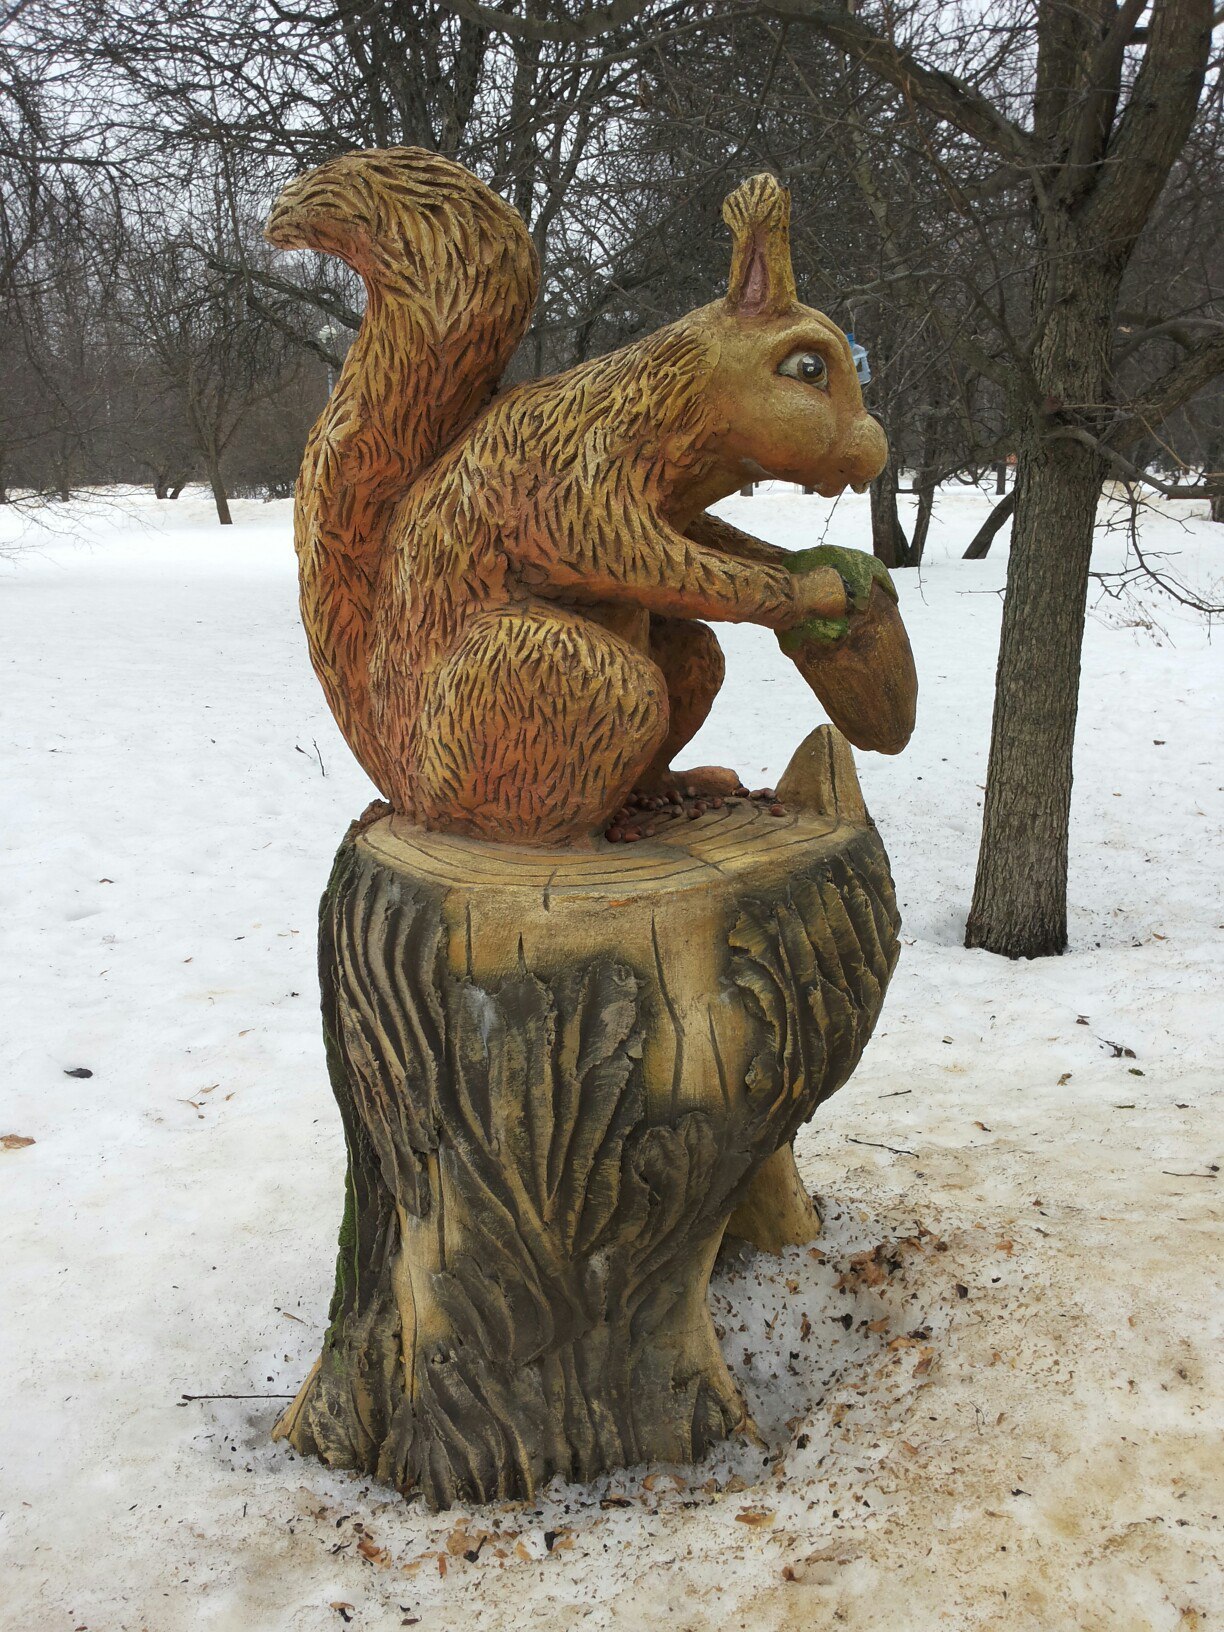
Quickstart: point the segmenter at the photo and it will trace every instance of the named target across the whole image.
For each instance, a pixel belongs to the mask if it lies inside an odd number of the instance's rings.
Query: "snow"
[[[0,511],[0,566],[3,1093],[0,1130],[35,1142],[0,1152],[4,1310],[0,1383],[0,1624],[115,1632],[235,1629],[588,1627],[985,1629],[1186,1632],[1222,1624],[1220,1252],[1221,652],[1201,619],[1152,590],[1095,605],[1086,645],[1071,853],[1071,952],[1018,966],[960,946],[975,861],[1006,548],[979,564],[958,559],[992,500],[959,487],[941,495],[927,565],[898,577],[922,681],[917,735],[899,759],[859,758],[863,788],[889,848],[905,917],[903,956],[877,1033],[856,1076],[799,1139],[800,1165],[829,1212],[818,1250],[738,1259],[716,1277],[713,1308],[760,1429],[693,1469],[636,1469],[526,1505],[431,1516],[376,1486],[295,1458],[268,1431],[319,1349],[341,1208],[342,1138],[323,1067],[313,965],[313,914],[336,842],[372,792],[340,741],[309,668],[297,617],[288,505],[237,503],[235,527],[219,530],[203,494],[166,504],[129,494],[58,507],[40,522]],[[767,633],[727,628],[728,684],[690,760],[735,764],[753,785],[774,780],[820,711]],[[771,490],[727,502],[729,517],[785,544],[866,541],[866,505]],[[1224,532],[1183,503],[1145,513],[1142,539],[1191,584],[1219,584]],[[1126,545],[1103,506],[1097,565],[1116,568]]]

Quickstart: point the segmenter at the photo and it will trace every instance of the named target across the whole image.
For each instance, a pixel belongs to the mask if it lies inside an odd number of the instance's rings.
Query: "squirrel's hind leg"
[[[426,825],[504,842],[547,844],[592,835],[604,826],[655,755],[668,729],[667,685],[655,664],[618,636],[580,616],[560,609],[534,607],[483,613],[472,621],[458,644],[427,682],[419,725],[414,810]]]
[[[720,767],[704,766],[677,775],[670,768],[673,761],[705,722],[724,678],[725,661],[714,631],[703,622],[652,615],[650,622],[650,656],[663,675],[668,690],[669,722],[667,733],[656,754],[636,784],[645,792],[662,793],[682,785],[702,794],[729,794],[740,784],[738,774]]]

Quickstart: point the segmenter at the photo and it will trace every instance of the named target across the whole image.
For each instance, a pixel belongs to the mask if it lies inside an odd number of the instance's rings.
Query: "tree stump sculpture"
[[[754,473],[775,473],[831,493],[870,481],[887,455],[839,329],[795,299],[784,192],[770,176],[744,183],[723,207],[734,247],[727,298],[614,355],[487,400],[529,317],[537,278],[524,224],[474,177],[438,156],[403,148],[337,159],[289,187],[268,224],[273,243],[335,252],[362,274],[369,296],[363,327],[306,450],[295,508],[304,618],[314,664],[348,742],[387,797],[345,836],[320,911],[324,1039],[350,1158],[336,1285],[323,1353],[276,1432],[329,1464],[369,1472],[434,1504],[532,1495],[555,1472],[578,1478],[641,1459],[691,1460],[746,1419],[744,1404],[720,1354],[707,1304],[708,1275],[727,1226],[772,1251],[817,1227],[789,1151],[796,1128],[853,1070],[877,1018],[897,952],[895,903],[884,848],[864,809],[847,743],[896,753],[912,730],[916,681],[891,582],[871,556],[831,548],[790,555],[725,525],[704,508]],[[726,769],[672,770],[722,684],[722,657],[706,618],[770,625],[836,722],[809,735],[773,796],[755,800]]]

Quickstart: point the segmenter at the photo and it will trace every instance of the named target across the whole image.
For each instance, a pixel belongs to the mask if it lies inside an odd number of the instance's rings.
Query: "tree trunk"
[[[440,1508],[456,1501],[531,1498],[554,1473],[576,1479],[642,1460],[689,1462],[748,1419],[716,1340],[706,1298],[709,1275],[730,1213],[749,1197],[758,1168],[853,1070],[877,1018],[898,950],[896,906],[883,847],[863,808],[845,742],[826,726],[813,736],[785,818],[740,801],[629,848],[526,850],[426,832],[395,816],[353,826],[341,847],[321,908],[320,957],[326,1054],[350,1152],[337,1278],[322,1355],[276,1431],[303,1453],[375,1476]]]
[[[930,476],[925,474],[915,480],[915,490],[918,500],[918,507],[912,536],[903,560],[898,562],[898,566],[917,567],[923,560],[933,509],[936,487]]]
[[[1016,490],[1015,486],[992,510],[990,514],[970,543],[963,556],[964,560],[978,560],[986,558],[995,537],[1014,512],[1016,500]]]
[[[1102,404],[1117,278],[1101,254],[1086,254],[1066,227],[1054,253],[1039,265],[1034,287],[1034,316],[1043,325],[1033,364],[1044,399],[1044,412],[1030,412],[1017,453],[1016,502],[999,655],[981,845],[965,943],[1015,958],[1059,954],[1067,947],[1067,863],[1073,751],[1091,550],[1104,466],[1095,449],[1055,437],[1063,404]],[[1058,291],[1047,313],[1047,288]]]
[[[210,450],[206,457],[208,476],[220,525],[232,525],[232,517],[227,493],[221,472],[219,454]]]
[[[897,472],[891,460],[870,487],[870,505],[873,553],[891,570],[906,564],[909,550],[909,544],[899,517],[897,502]]]

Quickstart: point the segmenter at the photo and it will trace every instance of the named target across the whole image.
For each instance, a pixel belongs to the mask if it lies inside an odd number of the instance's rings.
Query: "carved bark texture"
[[[588,1478],[606,1467],[648,1460],[691,1461],[745,1420],[745,1407],[716,1342],[707,1302],[708,1277],[726,1224],[758,1168],[852,1072],[876,1020],[897,954],[898,921],[886,855],[872,825],[807,814],[780,819],[743,805],[680,826],[674,839],[586,852],[519,850],[425,832],[391,816],[345,838],[321,907],[320,960],[328,1066],[347,1135],[349,1163],[335,1292],[322,1356],[277,1430],[300,1451],[377,1477],[432,1504],[531,1496],[552,1474]]]
[[[823,1226],[823,1215],[818,1202],[808,1192],[799,1173],[792,1144],[787,1144],[767,1158],[755,1174],[745,1194],[728,1221],[727,1234],[750,1243],[761,1251],[777,1254],[790,1245],[802,1245],[816,1240]]]

